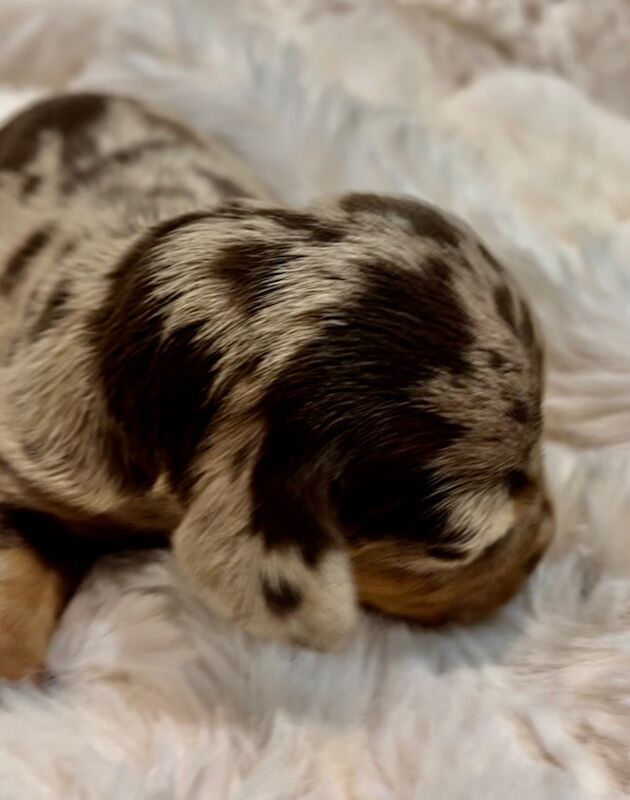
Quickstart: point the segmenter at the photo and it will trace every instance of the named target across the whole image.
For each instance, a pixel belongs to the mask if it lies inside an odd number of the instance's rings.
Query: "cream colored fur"
[[[214,798],[371,798],[611,800],[628,796],[630,558],[628,544],[630,465],[629,360],[626,188],[621,176],[630,163],[626,119],[606,115],[567,86],[532,73],[499,75],[453,96],[452,112],[435,99],[435,80],[409,68],[427,54],[410,31],[389,25],[390,36],[367,47],[369,59],[360,64],[348,42],[369,42],[384,13],[371,5],[347,35],[333,15],[326,17],[330,36],[315,35],[308,19],[298,22],[300,57],[312,56],[307,77],[292,59],[283,60],[279,29],[262,41],[234,10],[234,39],[213,6],[183,0],[169,11],[160,3],[136,4],[135,19],[104,45],[100,85],[133,89],[157,99],[208,132],[219,107],[225,135],[245,149],[290,201],[350,187],[415,192],[454,208],[482,231],[506,257],[538,308],[551,350],[546,458],[558,513],[556,547],[527,592],[497,620],[474,630],[427,634],[363,619],[351,648],[335,657],[257,644],[190,606],[179,592],[169,564],[102,565],[69,610],[49,659],[60,679],[46,691],[4,689],[0,729],[0,794],[10,800],[168,796],[183,800]],[[544,6],[546,42],[554,64],[575,53],[572,74],[591,82],[574,30],[561,20],[573,17],[591,33],[613,3],[569,2]],[[531,43],[532,25],[517,11],[524,3],[464,4],[471,18],[503,23],[510,36]],[[603,45],[590,51],[600,65],[627,63],[625,41],[601,37]],[[370,108],[345,95],[320,92],[330,78],[369,89]],[[43,27],[51,67],[66,61],[62,45],[49,50],[63,24]],[[627,101],[627,81],[612,82],[606,67],[595,87]],[[474,50],[476,31],[457,26],[454,33]],[[31,27],[33,3],[19,3],[19,20]],[[400,115],[387,109],[400,94]],[[440,3],[459,14],[464,5]],[[451,44],[444,63],[454,63]],[[626,29],[616,21],[615,36]]]

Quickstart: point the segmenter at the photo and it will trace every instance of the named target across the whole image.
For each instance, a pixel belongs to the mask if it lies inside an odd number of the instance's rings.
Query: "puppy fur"
[[[333,648],[353,629],[359,601],[383,612],[429,623],[478,618],[513,595],[546,546],[552,526],[540,455],[542,350],[528,310],[496,259],[466,225],[431,206],[405,198],[355,193],[299,211],[278,207],[240,161],[218,142],[207,142],[130,100],[97,95],[67,95],[48,99],[21,113],[0,131],[0,529],[4,544],[0,557],[0,630],[36,629],[28,655],[12,660],[10,641],[0,635],[0,672],[13,676],[39,667],[55,615],[60,611],[93,544],[124,546],[132,540],[169,538],[184,580],[208,606],[253,633],[319,649]]]

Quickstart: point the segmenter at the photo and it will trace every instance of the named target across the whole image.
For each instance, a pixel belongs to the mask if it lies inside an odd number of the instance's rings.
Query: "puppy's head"
[[[156,303],[141,316],[166,320],[154,353],[168,352],[171,340],[179,355],[172,363],[184,365],[194,349],[196,369],[170,380],[152,353],[143,363],[148,380],[169,384],[152,392],[186,400],[189,424],[174,444],[157,442],[155,450],[169,466],[169,446],[180,448],[169,477],[176,484],[186,475],[188,512],[174,538],[178,562],[208,604],[254,632],[327,648],[343,637],[355,622],[357,600],[384,612],[429,623],[479,618],[509,599],[542,553],[550,534],[550,515],[541,463],[541,351],[527,308],[494,258],[468,228],[430,206],[406,199],[354,194],[302,213],[241,203],[169,223],[150,253],[150,264],[160,263],[159,278],[144,281],[134,303]],[[140,409],[130,433],[146,426],[145,438],[170,427],[171,419],[145,421],[137,391],[128,400]],[[191,411],[204,407],[203,427]],[[207,362],[211,383],[198,377]]]
[[[358,540],[352,551],[352,560],[359,599],[369,608],[430,626],[451,622],[470,623],[483,619],[511,599],[540,560],[550,540],[552,532],[552,512],[543,490],[533,484],[515,502],[515,506],[505,512],[515,521],[492,544],[485,546],[480,542],[468,551],[451,541],[445,549],[428,547],[429,557],[420,553],[422,549],[396,538],[370,542]],[[458,502],[454,499],[450,505],[451,512],[457,515]],[[487,532],[474,525],[475,534]],[[466,535],[460,536],[459,545],[464,545]],[[488,523],[488,533],[493,523]]]
[[[552,514],[546,491],[540,448],[542,372],[541,348],[528,310],[497,261],[467,227],[431,207],[408,200],[353,194],[338,203],[352,248],[345,261],[346,279],[356,285],[342,305],[326,313],[317,335],[289,361],[267,392],[265,418],[271,423],[253,476],[258,508],[267,508],[269,474],[277,478],[277,457],[291,452],[281,484],[301,498],[349,556],[359,600],[374,609],[428,624],[477,620],[495,610],[514,595],[543,553],[551,536]],[[264,522],[270,532],[281,526],[282,505],[277,516]]]

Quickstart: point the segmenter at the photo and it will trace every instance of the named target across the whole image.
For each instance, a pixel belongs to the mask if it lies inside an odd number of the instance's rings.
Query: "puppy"
[[[214,611],[254,634],[324,650],[343,642],[356,621],[358,604],[427,624],[477,619],[509,599],[542,554],[550,536],[551,518],[541,462],[541,349],[528,310],[494,257],[466,226],[432,206],[403,198],[354,193],[300,212],[279,208],[234,154],[127,99],[86,94],[50,98],[15,116],[0,132],[0,673],[16,678],[39,669],[58,615],[99,546],[124,547],[168,539],[186,584]]]

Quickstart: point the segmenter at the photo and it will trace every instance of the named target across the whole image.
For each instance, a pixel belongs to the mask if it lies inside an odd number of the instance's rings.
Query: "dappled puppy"
[[[510,598],[539,559],[549,539],[551,518],[541,462],[541,349],[528,310],[497,261],[466,226],[431,206],[404,198],[352,194],[299,211],[277,208],[242,163],[217,142],[207,142],[131,101],[94,95],[70,95],[43,101],[9,122],[0,133],[0,672],[14,678],[39,668],[60,610],[97,552],[169,539],[184,583],[214,611],[256,634],[319,649],[335,647],[353,629],[359,604],[428,624],[480,618]]]

